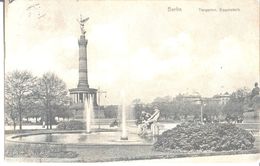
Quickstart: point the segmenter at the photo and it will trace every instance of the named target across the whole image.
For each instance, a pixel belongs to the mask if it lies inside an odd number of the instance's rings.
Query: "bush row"
[[[75,120],[71,120],[69,121],[61,122],[58,124],[56,129],[59,130],[85,130],[86,128],[85,122]]]
[[[179,151],[177,152],[186,151],[221,151],[242,150],[248,150],[253,148],[253,144],[255,139],[249,132],[243,129],[239,128],[232,124],[210,123],[206,124],[192,123],[183,123],[170,130],[168,130],[162,133],[154,144],[154,149],[160,151]]]

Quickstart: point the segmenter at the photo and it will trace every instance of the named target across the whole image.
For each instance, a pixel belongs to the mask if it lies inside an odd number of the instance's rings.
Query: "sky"
[[[232,92],[241,87],[253,88],[254,83],[259,81],[259,0],[240,1],[232,0],[228,1],[222,0],[197,0],[149,1],[96,1],[74,0],[18,0],[6,5],[5,26],[5,42],[6,46],[5,65],[5,71],[10,72],[17,70],[29,70],[35,75],[40,77],[44,72],[54,72],[66,82],[68,89],[76,87],[78,82],[78,45],[77,41],[80,35],[80,28],[77,20],[81,14],[90,18],[86,25],[86,37],[88,41],[87,49],[88,63],[88,75],[90,87],[100,89],[107,92],[106,98],[101,99],[104,104],[115,104],[120,103],[122,90],[126,96],[126,100],[130,102],[134,99],[139,98],[145,102],[151,102],[155,97],[174,96],[180,93],[190,93],[199,92],[202,96],[209,97],[219,93]],[[219,12],[219,8],[230,9],[240,9],[237,11]],[[181,11],[168,11],[168,7],[181,9]],[[200,9],[215,9],[218,11],[206,12]]]

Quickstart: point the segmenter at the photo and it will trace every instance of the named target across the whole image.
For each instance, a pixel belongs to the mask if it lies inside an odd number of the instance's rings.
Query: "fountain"
[[[8,140],[13,142],[24,143],[39,143],[39,144],[43,143],[65,145],[68,147],[75,148],[80,147],[99,146],[106,148],[106,146],[114,145],[121,146],[127,145],[138,146],[151,146],[154,140],[149,139],[145,139],[139,136],[136,130],[129,126],[131,130],[128,133],[127,122],[126,108],[125,97],[122,93],[122,103],[121,108],[122,114],[121,119],[122,130],[118,132],[118,129],[108,129],[104,128],[104,129],[98,131],[93,129],[94,115],[93,96],[89,95],[86,98],[84,104],[84,118],[86,121],[86,130],[82,132],[77,130],[73,131],[49,131],[48,133],[44,132],[39,132],[22,134],[11,136]]]
[[[128,140],[127,132],[126,123],[126,113],[125,106],[125,102],[124,97],[125,99],[124,93],[122,93],[122,133],[121,140]]]
[[[92,97],[90,94],[87,99],[86,101],[85,99],[84,110],[85,114],[86,128],[86,133],[90,133],[91,131],[91,122],[93,118],[92,118],[94,114],[93,103]]]

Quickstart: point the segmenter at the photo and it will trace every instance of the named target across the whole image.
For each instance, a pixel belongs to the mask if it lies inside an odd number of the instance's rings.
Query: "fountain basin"
[[[94,131],[90,133],[86,133],[85,131],[57,131],[33,133],[22,134],[13,136],[7,138],[7,141],[19,143],[38,144],[52,144],[56,145],[77,146],[101,146],[108,145],[106,146],[113,145],[152,145],[154,141],[150,139],[144,139],[140,137],[135,133],[128,133],[128,140],[121,140],[121,132],[119,131],[107,130],[109,131],[103,130],[105,131]]]

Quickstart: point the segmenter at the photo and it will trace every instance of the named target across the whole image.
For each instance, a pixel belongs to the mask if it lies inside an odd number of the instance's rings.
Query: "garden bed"
[[[159,136],[157,141],[154,145],[154,149],[158,151],[183,152],[201,152],[206,151],[210,152],[219,151],[228,151],[245,150],[249,150],[253,148],[255,139],[249,132],[243,129],[239,128],[232,124],[208,123],[209,124],[191,123],[185,123],[178,125],[172,129],[164,132]]]

